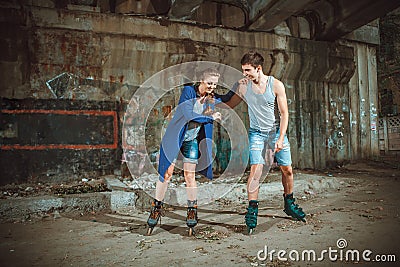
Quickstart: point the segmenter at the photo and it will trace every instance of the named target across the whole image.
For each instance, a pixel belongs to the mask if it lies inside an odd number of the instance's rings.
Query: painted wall
[[[400,39],[400,30],[398,25],[400,24],[400,7],[388,14],[380,20],[380,28],[382,29],[381,40],[381,45],[378,52],[379,80],[379,92],[381,105],[380,106],[380,116],[395,116],[400,114],[400,45],[399,47]]]
[[[34,99],[86,103],[107,102],[116,103],[113,110],[118,112],[120,126],[123,113],[116,110],[125,106],[137,88],[152,75],[170,66],[184,62],[200,60],[213,61],[229,65],[240,70],[240,58],[246,51],[255,49],[261,52],[266,58],[265,72],[275,76],[286,84],[290,114],[289,137],[292,149],[293,165],[300,168],[321,168],[348,160],[371,157],[377,153],[378,143],[376,136],[376,104],[377,98],[375,46],[351,41],[328,43],[258,32],[244,32],[215,27],[203,27],[157,19],[90,12],[59,10],[51,8],[14,6],[2,6],[0,10],[1,31],[0,40],[7,52],[0,57],[0,96],[5,99]],[[163,109],[176,104],[176,95],[161,105],[149,122],[159,128],[164,118]],[[2,125],[2,142],[0,154],[6,153],[4,147],[7,141],[6,130]],[[49,86],[45,83],[63,73],[65,79]],[[237,109],[239,115],[246,121],[247,113],[244,105]],[[148,145],[155,148],[159,142],[149,140]],[[115,166],[119,166],[121,158],[114,158]],[[234,156],[231,160],[241,160]]]

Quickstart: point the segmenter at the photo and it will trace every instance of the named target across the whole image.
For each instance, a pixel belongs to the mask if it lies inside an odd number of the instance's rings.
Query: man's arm
[[[223,108],[227,106],[231,108],[233,108],[237,106],[243,99],[242,100],[243,95],[243,91],[245,87],[242,83],[236,82],[232,88],[227,94],[223,95],[216,95],[217,100],[219,98],[223,103],[224,104],[219,104],[216,106]]]
[[[219,101],[218,105],[221,102],[225,103],[229,101],[235,93],[235,92],[237,88],[237,86],[235,87],[236,83],[229,91],[229,92],[224,95],[216,93],[215,92],[215,96],[214,94],[216,100]]]
[[[286,95],[285,88],[282,82],[276,79],[275,78],[273,87],[277,100],[277,102],[280,114],[280,134],[277,141],[275,145],[275,152],[279,152],[283,147],[284,137],[286,133],[288,127],[289,115]]]

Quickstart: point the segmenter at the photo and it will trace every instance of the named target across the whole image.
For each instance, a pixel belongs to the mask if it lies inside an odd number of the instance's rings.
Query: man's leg
[[[245,217],[245,221],[247,226],[247,230],[250,235],[253,231],[257,224],[258,208],[258,196],[259,190],[260,178],[262,174],[263,164],[252,164],[249,177],[247,181],[247,188],[249,204],[247,210]]]
[[[247,186],[248,200],[257,200],[258,198],[260,180],[262,173],[263,168],[263,164],[254,164],[252,165],[251,166],[250,173],[249,177],[247,181]]]
[[[284,203],[285,207],[284,212],[296,219],[304,221],[305,214],[302,209],[297,205],[299,204],[294,204],[295,200],[293,196],[294,181],[292,167],[290,166],[281,166],[282,178],[282,182],[284,189]]]
[[[283,193],[284,201],[284,212],[288,215],[298,220],[305,221],[305,214],[301,208],[295,202],[295,198],[293,197],[294,183],[294,179],[293,170],[291,165],[292,163],[291,158],[290,145],[288,140],[285,135],[284,141],[284,145],[283,149],[276,153],[275,156],[277,162],[280,167],[282,175],[282,184],[284,188],[284,195]],[[278,130],[276,139],[280,135]]]
[[[280,167],[282,174],[282,182],[284,189],[284,195],[283,193],[284,201],[284,212],[288,215],[298,220],[306,221],[305,220],[305,214],[302,209],[298,205],[298,204],[293,203],[295,202],[295,198],[293,196],[294,180],[293,176],[293,171],[291,165],[287,166],[280,166]]]
[[[245,217],[245,221],[247,226],[248,233],[251,234],[256,226],[257,225],[258,207],[258,197],[260,182],[264,166],[264,159],[262,155],[264,149],[265,143],[265,137],[262,133],[258,131],[254,131],[250,129],[249,134],[249,142],[250,162],[251,166],[250,173],[249,177],[247,181],[247,190],[249,203]]]
[[[293,193],[294,181],[292,166],[290,165],[288,166],[280,166],[280,168],[282,175],[282,182],[284,189],[284,194],[287,195],[291,194]]]
[[[259,131],[254,130],[250,129],[249,132],[249,152],[251,169],[250,170],[250,174],[247,181],[247,187],[248,199],[249,201],[258,199],[258,196],[260,181],[262,174],[265,161],[264,160],[263,154],[266,138],[269,136],[264,135]]]
[[[284,212],[288,215],[298,220],[301,220],[305,222],[305,214],[302,209],[297,205],[299,204],[295,204],[295,198],[293,197],[293,193],[294,181],[292,168],[289,164],[289,166],[282,166],[280,167],[282,172],[282,182],[284,189],[284,195],[283,193],[284,201]]]

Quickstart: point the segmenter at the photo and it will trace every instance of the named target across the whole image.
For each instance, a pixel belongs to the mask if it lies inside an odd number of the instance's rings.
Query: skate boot
[[[254,231],[254,230],[257,225],[258,207],[258,201],[256,200],[250,200],[249,202],[249,206],[248,206],[246,215],[245,216],[245,220],[247,227],[247,231],[250,236]]]
[[[187,235],[192,236],[194,233],[194,228],[197,224],[198,220],[197,213],[197,201],[188,201],[188,203],[191,202],[188,206],[187,211],[186,223],[189,228],[189,234]]]
[[[152,203],[152,208],[149,217],[147,221],[148,226],[147,235],[151,235],[152,232],[154,228],[157,224],[160,219],[160,224],[161,222],[161,216],[164,216],[163,206],[162,208],[163,202],[161,201],[157,201],[155,198],[154,201]]]
[[[295,219],[300,220],[304,222],[306,222],[305,218],[305,214],[302,209],[298,205],[298,204],[293,203],[295,202],[295,198],[293,197],[293,193],[286,196],[284,194],[284,209],[283,211],[288,215]]]

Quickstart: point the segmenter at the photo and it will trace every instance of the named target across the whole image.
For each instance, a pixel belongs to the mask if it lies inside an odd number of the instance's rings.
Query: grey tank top
[[[248,107],[249,116],[250,122],[250,128],[264,132],[268,132],[272,130],[276,127],[277,123],[276,119],[279,119],[279,116],[276,116],[276,107],[275,103],[276,98],[273,90],[274,76],[269,76],[265,92],[262,94],[257,94],[253,92],[252,87],[252,82],[248,82],[247,89],[245,95],[245,99],[247,103]]]

